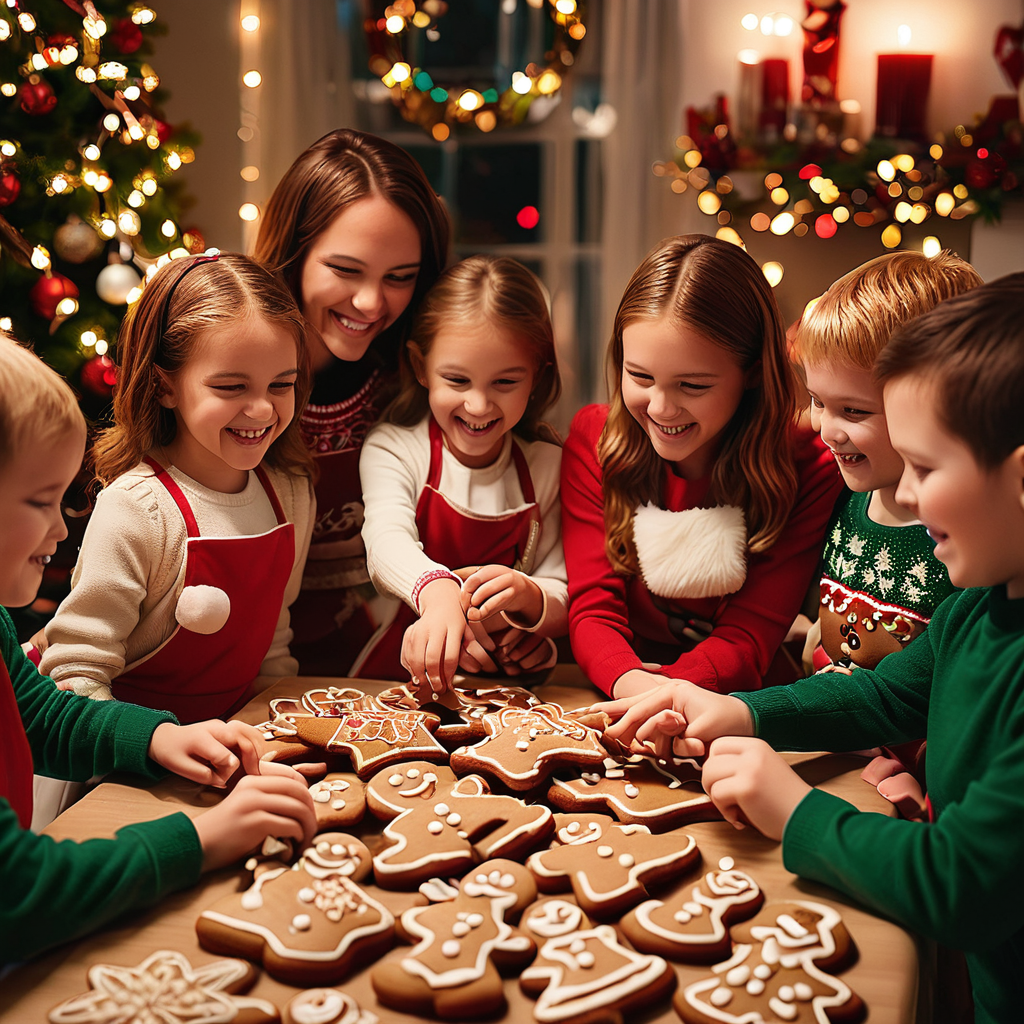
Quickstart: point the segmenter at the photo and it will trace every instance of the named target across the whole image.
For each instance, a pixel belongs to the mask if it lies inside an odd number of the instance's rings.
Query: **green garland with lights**
[[[525,120],[535,100],[557,94],[586,33],[583,4],[576,0],[526,0],[532,8],[545,10],[549,18],[547,48],[543,56],[512,73],[509,82],[478,81],[446,82],[414,62],[410,52],[423,50],[424,43],[436,39],[443,30],[442,16],[454,17],[444,0],[396,0],[386,6],[380,17],[367,19],[365,27],[370,54],[369,68],[390,89],[392,100],[406,120],[421,126],[439,142],[447,138],[453,126],[469,124],[486,133],[500,126],[516,126]]]

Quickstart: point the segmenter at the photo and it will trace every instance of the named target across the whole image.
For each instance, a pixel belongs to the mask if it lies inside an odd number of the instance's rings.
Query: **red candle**
[[[762,101],[760,115],[760,124],[762,129],[771,127],[781,132],[785,126],[790,95],[789,90],[789,63],[787,59],[777,58],[769,58],[762,61]]]
[[[931,54],[900,53],[896,54],[879,54],[877,61],[876,116],[876,134],[906,139],[920,139],[926,136],[926,111],[933,58]]]

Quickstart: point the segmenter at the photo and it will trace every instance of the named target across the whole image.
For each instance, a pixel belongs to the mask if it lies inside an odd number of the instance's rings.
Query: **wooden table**
[[[914,938],[901,928],[862,909],[829,887],[797,878],[783,868],[779,846],[751,830],[737,831],[722,821],[687,825],[708,865],[728,854],[759,883],[769,900],[805,899],[824,900],[837,906],[860,951],[859,960],[841,977],[867,1003],[869,1024],[912,1024],[918,1017],[919,954]],[[199,947],[194,928],[199,913],[219,898],[239,889],[239,869],[208,873],[195,887],[173,894],[149,911],[136,913],[79,941],[68,944],[13,971],[0,982],[0,1023],[17,1024],[45,1021],[48,1008],[87,989],[85,972],[92,963],[135,965],[160,948],[182,951],[196,966],[217,958]],[[55,839],[111,837],[119,827],[181,811],[194,817],[220,799],[219,793],[173,776],[155,784],[134,783],[126,778],[104,782],[61,815],[44,831]],[[858,776],[866,760],[851,755],[795,754],[787,756],[807,781],[866,810],[892,814],[892,807]],[[268,700],[276,696],[296,696],[316,685],[353,685],[373,693],[381,687],[365,681],[307,678],[276,681],[237,716],[253,724],[265,720]],[[569,709],[592,703],[598,695],[573,666],[559,666],[536,693]],[[382,1024],[408,1024],[417,1019],[378,1005],[366,971],[339,985],[380,1017]],[[504,982],[510,1008],[504,1020],[521,1024],[532,1021],[532,1001],[522,995],[514,979]],[[252,992],[283,1007],[296,990],[262,974]],[[675,1013],[666,1001],[650,1012],[631,1015],[638,1024],[679,1024]],[[397,915],[414,904],[414,894],[386,892],[372,887],[375,896]],[[681,985],[706,975],[706,968],[675,965]],[[402,957],[410,947],[400,944],[386,956]],[[364,834],[381,826],[371,820],[365,824]]]

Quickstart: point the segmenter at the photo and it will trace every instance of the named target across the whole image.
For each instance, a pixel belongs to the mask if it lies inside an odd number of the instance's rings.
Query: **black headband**
[[[219,251],[208,251],[207,253],[197,256],[191,260],[189,264],[180,274],[170,287],[164,301],[161,313],[157,343],[159,347],[167,330],[168,311],[175,292],[183,279],[196,267],[203,263],[215,261],[219,258]]]

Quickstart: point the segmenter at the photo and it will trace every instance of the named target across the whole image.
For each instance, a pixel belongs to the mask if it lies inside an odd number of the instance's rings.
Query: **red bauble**
[[[52,320],[57,312],[57,307],[61,300],[67,297],[78,299],[79,289],[74,283],[67,278],[54,272],[50,277],[43,275],[29,292],[30,305],[35,313],[46,320]]]
[[[109,397],[112,393],[113,387],[116,382],[116,368],[108,355],[101,355],[93,358],[84,364],[81,370],[81,380],[82,386],[100,397]]]
[[[989,187],[996,181],[996,172],[990,161],[972,160],[968,164],[965,170],[965,182],[969,188],[978,189],[984,189]]]
[[[205,252],[206,248],[206,243],[202,234],[195,227],[191,227],[184,230],[182,237],[183,244],[191,254],[199,254]]]
[[[0,207],[4,207],[10,205],[16,201],[21,189],[20,179],[14,171],[5,171],[0,176]]]
[[[158,139],[161,145],[165,144],[171,137],[174,131],[173,127],[169,124],[157,118],[153,118],[153,123],[156,129]]]
[[[124,18],[117,22],[113,30],[107,37],[118,51],[122,54],[131,54],[138,50],[143,40],[142,30],[129,18]]]
[[[51,86],[46,82],[33,75],[33,80],[25,83],[19,88],[20,107],[28,114],[37,116],[47,114],[53,110],[57,103],[57,98]]]

